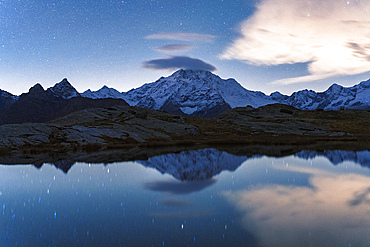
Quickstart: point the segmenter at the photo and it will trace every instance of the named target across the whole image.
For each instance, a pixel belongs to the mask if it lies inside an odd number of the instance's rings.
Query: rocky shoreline
[[[362,110],[324,111],[302,111],[290,106],[279,104],[274,104],[255,109],[251,107],[236,108],[228,111],[214,118],[202,118],[174,115],[162,112],[127,106],[113,106],[105,108],[92,108],[74,112],[68,115],[46,123],[9,124],[0,126],[0,164],[24,164],[49,163],[67,160],[89,162],[112,162],[137,159],[139,157],[148,157],[160,154],[185,150],[214,147],[236,154],[244,155],[257,154],[273,154],[277,156],[296,152],[306,149],[317,150],[332,149],[353,150],[370,150],[370,112]]]

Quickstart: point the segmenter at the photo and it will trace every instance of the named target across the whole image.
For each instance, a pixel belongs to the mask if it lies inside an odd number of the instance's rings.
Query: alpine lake
[[[202,149],[152,157],[146,160],[105,164],[69,163],[43,164],[40,168],[33,165],[0,165],[0,246],[209,246],[352,246],[370,246],[370,152],[324,151],[320,152],[304,151],[285,157],[254,156],[250,157],[237,156],[214,149]]]

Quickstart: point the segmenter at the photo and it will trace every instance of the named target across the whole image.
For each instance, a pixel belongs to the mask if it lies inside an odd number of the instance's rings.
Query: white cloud
[[[174,33],[162,33],[150,35],[145,38],[148,39],[155,39],[168,40],[187,41],[196,41],[211,42],[214,40],[215,36],[206,34],[192,33],[186,33],[176,32]]]
[[[188,51],[194,48],[195,47],[194,45],[180,44],[169,44],[171,45],[166,45],[159,47],[155,48],[155,50],[159,50],[158,51],[167,53],[183,51]]]
[[[308,63],[308,69],[311,75],[295,78],[290,78],[277,81],[276,83],[287,84],[321,79],[337,75],[350,75],[359,74],[370,70],[370,1],[352,0],[345,1],[338,0],[264,0],[257,7],[255,14],[241,24],[241,31],[242,37],[234,41],[232,45],[226,49],[220,58],[242,60],[248,63],[258,65],[273,65],[303,63]]]

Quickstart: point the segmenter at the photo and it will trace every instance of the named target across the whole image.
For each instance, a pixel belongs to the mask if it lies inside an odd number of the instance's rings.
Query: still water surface
[[[212,149],[207,149],[154,157],[146,161],[125,162],[106,165],[78,163],[69,168],[47,164],[38,169],[31,165],[0,165],[0,242],[0,246],[370,246],[370,152],[347,153],[340,151],[318,155],[313,152],[302,152],[296,155],[282,158],[256,157],[239,157]]]

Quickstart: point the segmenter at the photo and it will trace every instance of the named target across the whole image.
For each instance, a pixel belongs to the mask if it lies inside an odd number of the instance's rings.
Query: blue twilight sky
[[[161,76],[167,76],[179,68],[197,68],[211,70],[222,78],[234,78],[247,89],[263,91],[268,94],[277,90],[288,95],[294,91],[307,88],[323,92],[334,82],[348,87],[370,78],[370,0],[203,0],[137,0],[133,1],[103,0],[0,0],[0,88],[16,95],[26,91],[37,82],[45,88],[52,86],[66,77],[80,92],[90,89],[97,90],[106,85],[123,92],[156,80]]]

